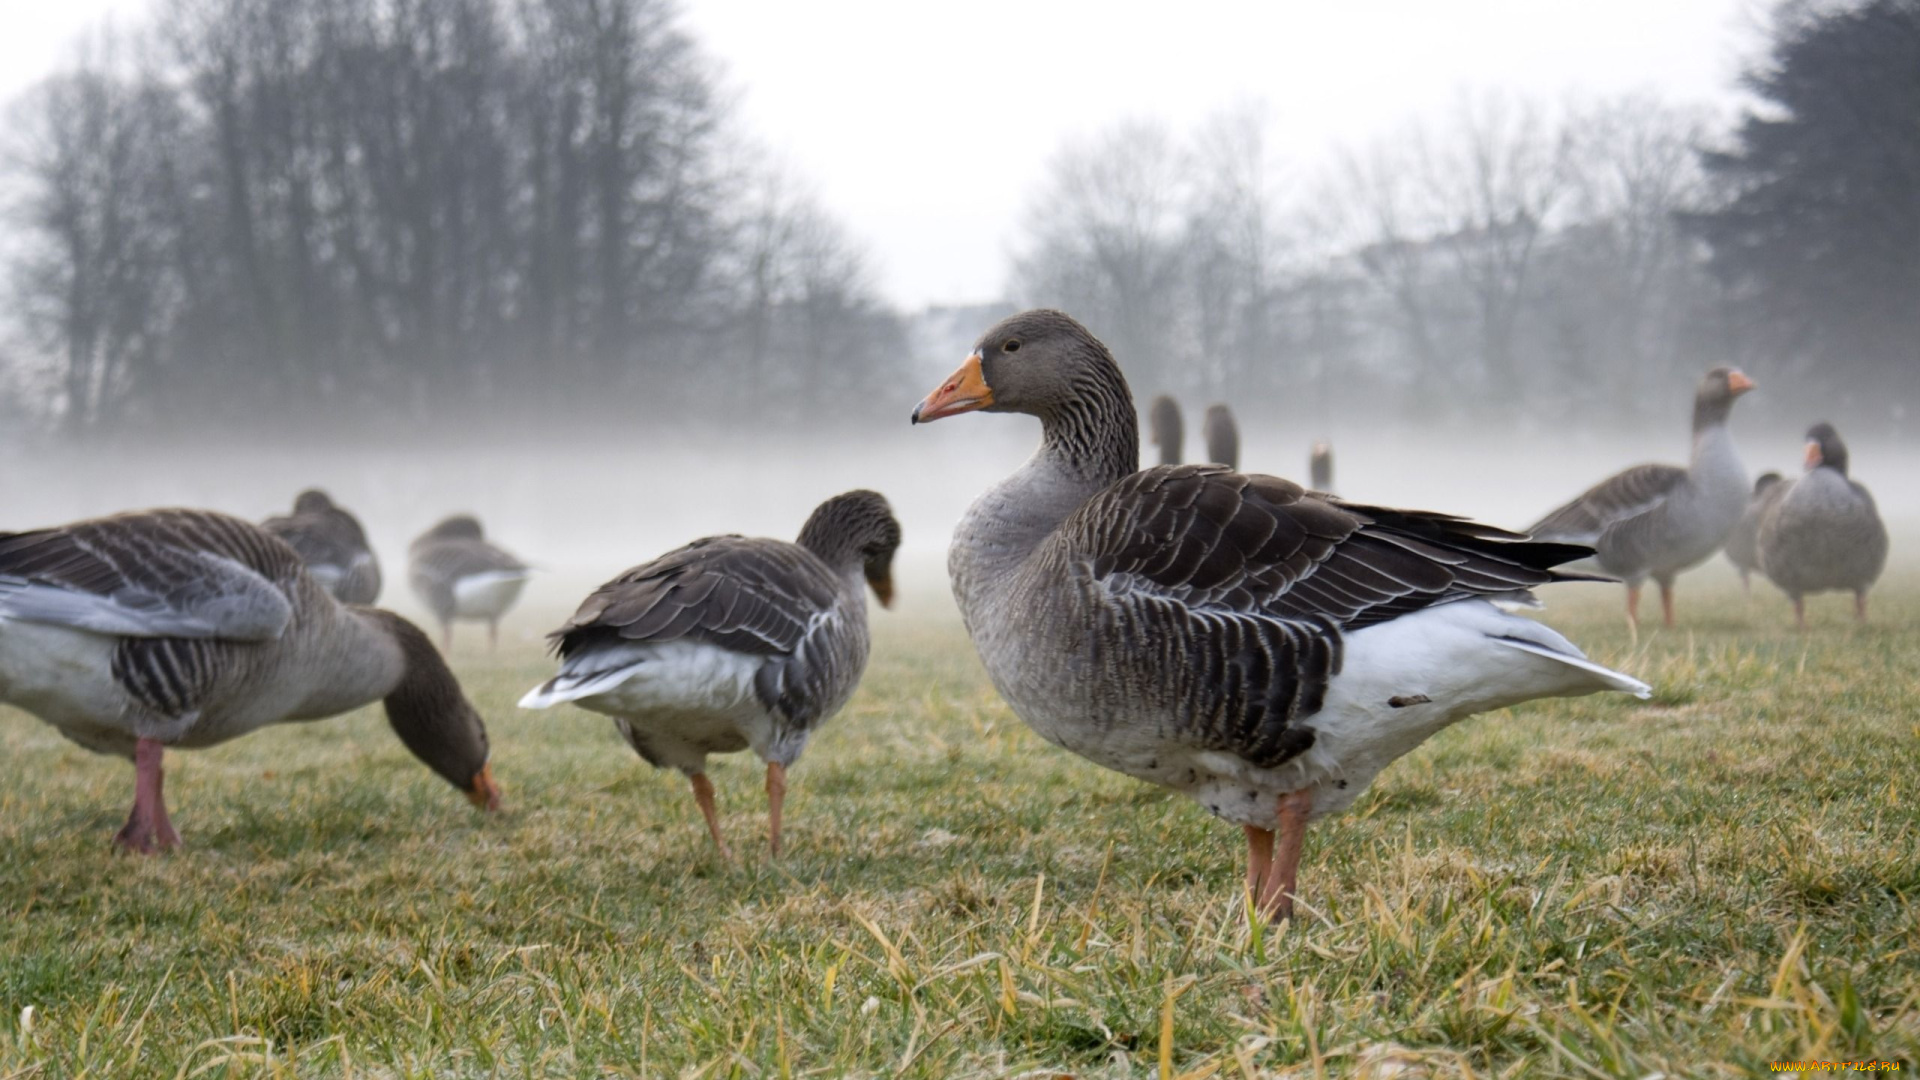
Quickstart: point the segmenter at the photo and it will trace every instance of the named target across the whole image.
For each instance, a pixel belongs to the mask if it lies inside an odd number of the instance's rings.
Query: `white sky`
[[[710,53],[721,60],[747,127],[804,176],[874,254],[878,284],[903,307],[998,298],[1024,199],[1063,137],[1089,133],[1125,116],[1159,116],[1181,129],[1218,108],[1249,99],[1267,103],[1285,173],[1307,179],[1337,145],[1358,145],[1450,104],[1461,89],[1500,88],[1549,99],[1650,89],[1675,100],[1727,107],[1734,75],[1753,48],[1757,0],[1189,0],[1152,4],[1087,0],[682,0],[688,22]],[[0,97],[8,98],[65,59],[74,35],[108,15],[127,25],[147,6],[139,0],[3,0],[7,33],[0,36]]]

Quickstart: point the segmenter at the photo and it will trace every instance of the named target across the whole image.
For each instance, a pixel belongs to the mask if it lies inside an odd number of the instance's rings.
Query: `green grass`
[[[168,796],[187,851],[145,860],[108,852],[133,790],[128,766],[77,749],[22,713],[0,720],[0,1011],[0,1077],[1143,1076],[1736,1076],[1765,1071],[1770,1059],[1920,1058],[1920,839],[1920,575],[1893,574],[1877,594],[1874,626],[1854,628],[1844,598],[1821,598],[1804,637],[1771,591],[1745,602],[1719,569],[1683,581],[1681,629],[1627,638],[1614,588],[1566,587],[1550,595],[1549,619],[1590,651],[1659,688],[1650,704],[1615,695],[1537,704],[1459,724],[1389,770],[1352,810],[1311,830],[1301,879],[1307,918],[1258,934],[1243,917],[1241,836],[1188,802],[1085,764],[1035,738],[993,695],[955,618],[922,596],[880,620],[866,685],[792,773],[786,856],[768,860],[759,768],[734,756],[713,774],[740,866],[716,860],[682,778],[647,769],[597,716],[513,708],[550,665],[531,643],[487,657],[463,641],[456,666],[490,723],[508,811],[483,817],[405,753],[377,713],[260,733],[214,750],[169,755]]]

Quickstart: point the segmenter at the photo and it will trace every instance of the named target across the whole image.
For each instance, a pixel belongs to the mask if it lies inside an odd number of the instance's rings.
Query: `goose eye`
[[[1018,352],[1021,343],[1016,339],[1009,339],[1002,347],[1002,351],[1006,353]]]

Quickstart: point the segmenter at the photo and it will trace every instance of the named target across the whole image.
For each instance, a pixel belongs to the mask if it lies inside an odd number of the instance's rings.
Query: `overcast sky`
[[[1753,49],[1759,0],[1355,0],[1343,3],[1236,0],[1188,0],[1152,5],[1093,0],[967,0],[963,3],[916,3],[911,0],[682,0],[688,21],[711,55],[720,58],[748,128],[810,181],[874,255],[878,284],[902,307],[997,298],[1025,198],[1062,138],[1093,132],[1124,116],[1158,116],[1181,128],[1216,109],[1250,99],[1267,104],[1284,175],[1309,177],[1333,150],[1392,132],[1408,118],[1443,110],[1462,89],[1499,88],[1547,98],[1651,89],[1675,100],[1731,108],[1733,78]],[[128,25],[147,7],[141,0],[73,0],[42,4],[10,0],[0,47],[0,92],[9,98],[63,60],[76,33],[108,16]]]

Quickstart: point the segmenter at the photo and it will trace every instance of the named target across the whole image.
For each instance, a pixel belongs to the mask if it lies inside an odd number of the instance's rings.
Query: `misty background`
[[[159,0],[76,35],[47,76],[16,94],[0,144],[0,438],[5,529],[141,507],[191,503],[263,518],[315,483],[362,516],[389,572],[384,602],[403,608],[405,542],[447,512],[474,511],[502,544],[552,574],[533,591],[559,607],[611,573],[705,532],[791,534],[819,499],[857,485],[885,491],[905,524],[907,572],[932,588],[952,524],[970,500],[1030,453],[1038,430],[1026,417],[971,417],[911,431],[906,414],[997,317],[1026,306],[1063,306],[1112,346],[1140,401],[1171,391],[1186,410],[1190,459],[1206,404],[1231,401],[1240,422],[1243,468],[1303,479],[1309,441],[1331,437],[1342,495],[1473,514],[1517,528],[1611,471],[1645,460],[1685,461],[1692,386],[1710,366],[1739,365],[1761,386],[1737,408],[1733,428],[1750,470],[1798,470],[1802,432],[1816,419],[1834,421],[1898,533],[1920,524],[1920,125],[1920,0],[1786,1],[1728,25],[1725,94],[1702,100],[1659,85],[1604,93],[1485,84],[1464,64],[1439,102],[1407,90],[1400,119],[1308,146],[1286,135],[1306,101],[1233,96],[1198,111],[1080,110],[1058,139],[962,139],[918,169],[1018,184],[990,287],[924,302],[890,281],[873,243],[822,198],[818,179],[743,118],[784,86],[737,84],[699,29],[708,5],[657,0]],[[913,105],[913,82],[862,85],[891,104],[826,119],[868,145],[874,169],[923,141],[874,120]],[[920,65],[921,81],[999,83],[1062,42],[1042,35],[947,66]],[[860,72],[872,40],[834,49],[793,42],[831,80]],[[1066,92],[1034,85],[1024,109],[1068,108]],[[937,219],[946,207],[906,185],[896,198]]]

